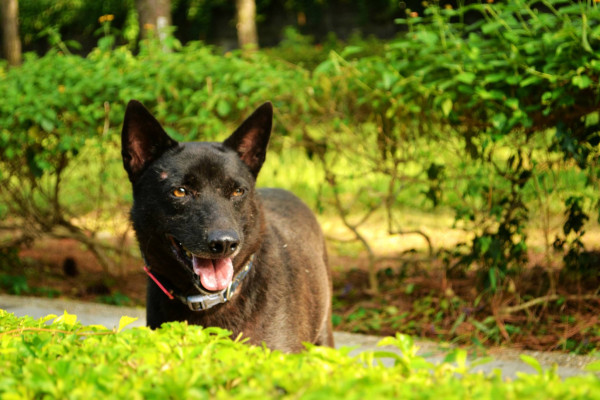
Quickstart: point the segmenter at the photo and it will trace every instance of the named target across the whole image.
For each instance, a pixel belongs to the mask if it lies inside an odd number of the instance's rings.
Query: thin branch
[[[72,238],[82,243],[87,246],[97,259],[105,271],[114,276],[115,268],[114,262],[103,252],[107,250],[117,250],[112,246],[103,244],[96,240],[89,237],[78,227],[65,220],[61,220],[56,224],[67,229],[68,235],[64,235],[50,231],[49,235],[58,238]]]
[[[418,229],[414,229],[416,230],[398,230],[392,231],[394,230],[387,231],[391,235],[403,235],[416,234],[420,235],[424,238],[428,245],[429,250],[428,255],[431,256],[433,255],[433,246],[431,240],[427,234],[422,231]]]
[[[19,247],[30,244],[34,239],[34,238],[26,234],[21,234],[19,237],[0,243],[0,250],[5,249],[9,249]]]
[[[324,155],[319,154],[324,169],[326,182],[328,183],[333,190],[335,207],[345,226],[353,233],[355,237],[363,246],[367,252],[369,261],[368,266],[369,285],[371,293],[376,294],[380,291],[375,269],[375,255],[367,240],[358,230],[359,225],[350,223],[348,219],[348,210],[343,206],[338,189],[338,187],[335,174],[328,169]],[[371,215],[372,210],[366,213],[367,218]]]
[[[73,334],[79,336],[89,336],[110,335],[114,335],[115,333],[114,331],[96,332],[89,332],[91,331],[83,332],[76,332],[64,330],[57,329],[41,328],[18,328],[20,329],[15,329],[4,332],[0,332],[0,337],[6,335],[17,334],[21,334],[27,332],[47,332],[52,333]]]
[[[510,314],[519,311],[524,310],[537,305],[556,300],[563,299],[566,301],[575,301],[596,300],[600,300],[600,296],[596,295],[574,295],[564,296],[553,294],[536,298],[519,305],[510,307],[504,307],[499,310],[499,314]]]

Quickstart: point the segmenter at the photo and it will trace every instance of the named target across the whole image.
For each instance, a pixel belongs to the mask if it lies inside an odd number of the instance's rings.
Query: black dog
[[[159,123],[139,102],[132,100],[127,106],[122,133],[122,153],[124,166],[132,183],[134,200],[131,217],[149,277],[147,291],[147,324],[153,329],[168,321],[183,321],[204,326],[218,326],[232,331],[234,337],[241,333],[254,344],[266,343],[269,348],[298,352],[303,349],[302,342],[333,346],[331,319],[331,279],[322,232],[312,212],[291,193],[276,189],[255,189],[255,180],[263,164],[271,131],[273,112],[271,103],[262,104],[224,143],[200,142],[179,143],[168,136]]]

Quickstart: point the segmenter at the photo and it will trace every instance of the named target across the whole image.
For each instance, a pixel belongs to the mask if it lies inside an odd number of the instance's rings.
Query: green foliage
[[[421,17],[411,12],[397,22],[406,27],[406,34],[386,44],[355,40],[342,49],[335,38],[321,48],[313,46],[310,39],[290,30],[283,45],[271,51],[221,53],[194,41],[183,46],[174,39],[167,41],[170,53],[152,40],[140,44],[139,52],[115,45],[119,34],[106,18],[96,33],[102,36],[97,47],[85,57],[73,56],[57,37],[56,48],[40,58],[29,54],[21,68],[0,69],[0,91],[5,95],[0,107],[0,216],[9,216],[27,240],[42,234],[75,237],[99,255],[106,244],[96,241],[97,227],[90,217],[124,215],[131,198],[119,157],[119,130],[125,105],[132,97],[144,102],[176,140],[220,140],[257,105],[268,99],[276,104],[275,133],[269,157],[277,168],[260,179],[262,185],[304,179],[299,192],[320,211],[336,212],[370,255],[372,291],[377,289],[375,257],[360,226],[379,210],[383,210],[388,234],[405,233],[397,214],[415,208],[430,210],[433,206],[455,211],[456,224],[468,232],[469,242],[451,252],[451,262],[465,271],[473,265],[480,271],[480,289],[501,290],[508,276],[516,274],[526,261],[528,228],[542,213],[565,214],[570,225],[578,215],[582,225],[564,232],[572,248],[564,250],[567,264],[575,265],[584,251],[582,238],[587,217],[597,212],[599,173],[600,8],[595,2],[523,1],[475,4],[454,9],[431,4]],[[55,6],[84,3],[64,0]]]
[[[389,182],[377,193],[384,204],[394,204],[398,199],[402,182],[427,183],[423,192],[434,205],[446,203],[455,209],[457,220],[475,234],[468,251],[462,259],[465,265],[477,264],[483,268],[482,284],[495,290],[506,275],[517,270],[526,258],[526,231],[532,202],[540,200],[538,194],[532,192],[532,180],[557,164],[556,152],[563,153],[563,167],[583,171],[590,189],[597,188],[600,131],[598,123],[600,54],[600,9],[596,3],[556,1],[546,2],[520,0],[498,4],[473,4],[455,9],[430,5],[422,16],[413,13],[397,22],[406,26],[408,33],[389,44],[383,56],[363,57],[353,61],[347,58],[356,50],[349,48],[340,54],[336,53],[315,69],[315,77],[319,82],[320,97],[326,101],[323,107],[337,112],[341,119],[336,134],[360,130],[359,125],[375,124],[368,135],[373,140],[367,147],[355,146],[343,152],[363,161],[361,171],[366,174],[372,173]],[[388,212],[390,231],[394,231],[393,212]],[[445,170],[443,182],[436,176],[439,168]],[[550,144],[546,142],[547,132],[554,132]],[[330,178],[339,186],[342,177]],[[425,142],[432,147],[414,147]],[[355,143],[362,133],[354,133]],[[327,149],[335,153],[336,144]]]
[[[95,42],[97,34],[96,28],[100,17],[109,14],[116,18],[115,24],[119,27],[119,36],[129,41],[137,39],[137,18],[133,0],[105,0],[100,2],[81,0],[19,0],[19,20],[21,37],[25,48],[32,48],[38,50],[44,49],[46,40],[50,46],[55,46],[61,37],[68,37],[67,44],[72,46],[77,50],[81,48],[81,44],[74,40]],[[135,32],[132,38],[131,30]]]
[[[565,268],[563,272],[571,275],[572,278],[579,279],[582,277],[594,278],[600,275],[600,271],[597,264],[597,257],[592,253],[585,252],[585,247],[582,240],[585,233],[584,226],[589,219],[589,215],[583,210],[583,196],[571,196],[565,201],[566,211],[566,220],[563,227],[563,235],[557,236],[553,244],[554,248],[560,251],[567,250],[564,259]]]
[[[131,305],[132,303],[131,299],[127,296],[119,292],[116,292],[109,295],[99,296],[99,301],[106,304],[121,306]]]
[[[2,273],[0,271],[0,289],[10,294],[19,295],[35,295],[43,297],[53,298],[59,296],[60,292],[54,289],[45,287],[40,287],[34,288],[30,287],[25,276],[21,275],[13,275]]]
[[[272,99],[277,107],[289,103],[288,111],[294,115],[307,108],[309,99],[301,94],[307,90],[303,85],[309,75],[304,71],[290,68],[266,58],[261,52],[244,58],[238,53],[222,56],[196,43],[168,54],[163,52],[157,43],[150,41],[144,43],[137,57],[126,47],[111,49],[108,41],[84,58],[53,50],[41,58],[29,55],[21,67],[0,72],[0,87],[7,99],[0,104],[0,156],[1,160],[0,193],[3,214],[19,220],[25,236],[30,237],[64,230],[98,252],[99,244],[88,238],[93,232],[93,224],[73,224],[73,217],[102,212],[124,214],[129,192],[118,156],[120,145],[119,130],[126,103],[134,97],[149,107],[171,135],[179,140],[211,140],[223,137],[255,107],[266,99]]]
[[[326,39],[315,45],[314,38],[308,35],[303,35],[295,27],[286,27],[283,32],[283,38],[277,46],[272,48],[268,48],[263,50],[266,54],[277,59],[282,59],[293,64],[310,70],[314,70],[318,66],[329,58],[330,53],[346,47],[345,53],[349,55],[351,59],[356,59],[361,57],[378,55],[381,56],[385,50],[383,42],[374,38],[364,39],[359,35],[354,35],[348,39],[345,43],[338,39],[334,33],[330,33]]]
[[[16,276],[0,273],[0,288],[7,290],[11,294],[20,295],[30,293],[30,289],[25,277],[20,275]]]
[[[436,398],[459,399],[469,398],[488,399],[519,398],[530,399],[559,398],[563,399],[598,398],[600,380],[592,374],[562,379],[552,370],[543,370],[533,358],[523,359],[537,370],[537,374],[523,374],[513,381],[503,381],[498,373],[487,377],[481,374],[470,373],[465,350],[457,350],[447,356],[444,363],[435,366],[417,355],[411,338],[401,335],[384,339],[380,344],[398,348],[402,354],[386,351],[367,352],[356,357],[348,356],[349,349],[336,350],[311,346],[301,354],[284,354],[261,347],[254,347],[229,338],[229,332],[216,328],[203,328],[182,323],[170,323],[155,331],[145,328],[123,329],[133,320],[124,316],[117,330],[112,331],[100,326],[81,326],[74,315],[51,316],[38,320],[18,318],[0,309],[0,399],[53,398],[185,398],[355,398]],[[382,357],[393,360],[394,366],[385,368],[377,360]]]

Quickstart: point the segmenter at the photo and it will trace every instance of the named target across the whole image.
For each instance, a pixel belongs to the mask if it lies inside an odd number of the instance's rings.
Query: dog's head
[[[273,109],[271,103],[264,103],[249,117],[222,143],[208,142],[179,143],[167,135],[159,123],[140,102],[133,100],[127,106],[122,133],[122,154],[124,166],[132,183],[134,200],[131,217],[141,249],[148,263],[184,291],[189,291],[195,281],[209,291],[223,290],[230,284],[236,268],[241,268],[258,247],[264,223],[259,203],[255,200],[255,180],[264,162],[272,124]]]

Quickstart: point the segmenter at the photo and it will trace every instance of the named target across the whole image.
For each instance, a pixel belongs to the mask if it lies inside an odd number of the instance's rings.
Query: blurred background
[[[599,164],[600,14],[597,1],[523,0],[507,2],[484,1],[214,0],[1,0],[0,132],[0,291],[13,294],[71,298],[125,305],[144,305],[145,280],[141,261],[128,219],[131,191],[120,157],[120,131],[125,105],[133,97],[143,102],[176,140],[222,140],[259,104],[270,99],[275,107],[275,126],[267,161],[257,185],[287,188],[303,198],[318,215],[327,237],[334,278],[334,324],[338,330],[379,334],[405,333],[479,347],[495,345],[584,353],[597,352],[600,340]]]

